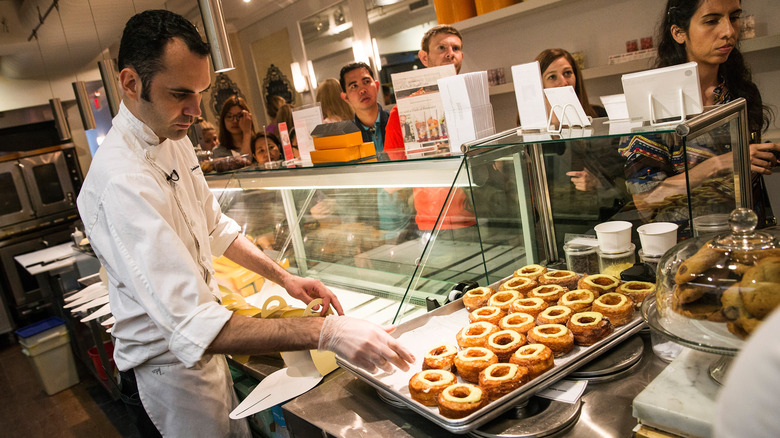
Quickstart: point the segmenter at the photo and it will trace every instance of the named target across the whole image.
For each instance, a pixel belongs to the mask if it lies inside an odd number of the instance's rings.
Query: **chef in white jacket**
[[[78,199],[79,211],[94,251],[108,273],[110,302],[116,322],[112,333],[116,339],[114,358],[122,376],[122,397],[134,415],[143,436],[249,436],[247,422],[230,420],[228,414],[237,404],[224,353],[249,354],[317,348],[331,351],[371,371],[380,368],[391,372],[393,365],[405,370],[415,358],[380,326],[344,316],[336,296],[319,281],[294,276],[277,265],[240,234],[240,226],[220,212],[219,205],[206,184],[186,131],[200,113],[201,96],[210,86],[208,48],[193,25],[182,17],[164,10],[145,11],[129,19],[121,40],[118,61],[124,98],[113,125],[94,158]],[[318,297],[323,298],[323,314],[332,305],[338,317],[263,320],[234,315],[221,305],[211,259],[221,254],[284,287],[290,295],[306,302]]]

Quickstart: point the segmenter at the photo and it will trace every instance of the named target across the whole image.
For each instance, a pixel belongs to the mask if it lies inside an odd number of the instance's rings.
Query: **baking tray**
[[[515,390],[466,417],[458,419],[450,419],[440,415],[437,407],[427,407],[413,400],[408,392],[408,381],[417,372],[421,370],[424,356],[430,349],[441,343],[456,345],[455,336],[458,330],[469,323],[467,311],[460,299],[399,325],[393,336],[397,338],[414,353],[417,360],[406,373],[397,369],[392,373],[379,372],[372,374],[338,357],[337,362],[340,366],[377,389],[384,399],[391,401],[393,405],[407,407],[452,433],[465,434],[497,417],[510,408],[525,402],[537,392],[548,387],[586,363],[596,358],[639,331],[645,326],[641,312],[636,312],[633,320],[627,324],[616,328],[612,334],[591,346],[575,346],[573,350],[565,355],[554,359],[556,366]],[[458,381],[463,382],[459,376]]]

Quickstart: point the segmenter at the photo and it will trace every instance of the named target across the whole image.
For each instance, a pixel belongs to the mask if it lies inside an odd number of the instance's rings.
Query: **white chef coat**
[[[111,310],[116,320],[113,331],[115,342],[114,358],[118,368],[123,371],[142,366],[182,364],[188,368],[199,369],[201,360],[211,360],[204,352],[231,316],[231,312],[220,305],[218,287],[213,276],[212,255],[221,255],[239,234],[240,228],[234,221],[221,213],[217,200],[208,188],[189,139],[159,141],[158,136],[122,104],[111,129],[95,155],[78,198],[78,208],[93,249],[108,275]],[[211,378],[212,388],[202,387],[200,391],[226,391],[224,379]],[[204,406],[201,416],[207,418],[227,416],[229,412],[206,412],[213,407]],[[147,387],[139,380],[139,392],[162,390]],[[197,415],[187,415],[182,421],[198,421]],[[150,415],[159,430],[163,422]]]
[[[780,430],[780,342],[777,334],[780,330],[780,310],[776,309],[759,327],[751,336],[731,364],[726,377],[726,383],[718,395],[713,436],[720,438],[745,437],[777,437]]]

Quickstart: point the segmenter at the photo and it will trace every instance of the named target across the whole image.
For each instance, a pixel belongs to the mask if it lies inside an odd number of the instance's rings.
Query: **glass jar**
[[[597,251],[599,262],[599,271],[601,274],[610,275],[619,278],[622,271],[629,268],[635,264],[636,260],[635,244],[631,243],[629,247],[626,251],[615,253],[608,253],[602,252],[600,248]]]
[[[724,214],[713,214],[696,217],[693,220],[694,237],[697,237],[701,235],[717,233],[724,233],[730,231],[729,222],[729,214],[722,213]]]
[[[654,256],[648,255],[644,253],[643,249],[640,249],[638,252],[640,262],[648,265],[652,268],[653,272],[657,272],[658,266],[662,257],[663,256]]]
[[[563,246],[567,268],[567,269],[581,274],[594,274],[599,272],[599,268],[598,257],[596,247],[580,244],[568,243]]]
[[[715,354],[735,355],[749,336],[780,302],[780,232],[776,227],[755,231],[758,220],[754,211],[738,207],[729,217],[730,233],[702,235],[678,243],[661,258],[658,271],[656,300],[642,308],[651,328],[672,340],[686,346]]]

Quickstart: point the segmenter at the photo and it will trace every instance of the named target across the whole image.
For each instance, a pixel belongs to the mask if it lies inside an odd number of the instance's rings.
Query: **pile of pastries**
[[[772,310],[780,304],[780,249],[738,250],[728,250],[714,246],[708,241],[694,254],[681,262],[674,276],[674,287],[671,298],[671,309],[685,317],[725,323],[730,332],[741,339],[746,339]]]
[[[463,297],[463,304],[469,312],[469,323],[456,334],[457,346],[446,343],[434,346],[425,356],[421,371],[412,376],[408,385],[411,397],[425,406],[437,406],[442,416],[453,419],[465,417],[554,367],[554,358],[567,354],[577,345],[590,346],[612,333],[615,327],[627,324],[634,319],[635,310],[644,298],[655,292],[655,284],[636,281],[622,282],[614,277],[601,274],[581,276],[571,271],[551,270],[539,265],[528,265],[519,269],[496,290],[488,287],[480,287],[467,291]]]

